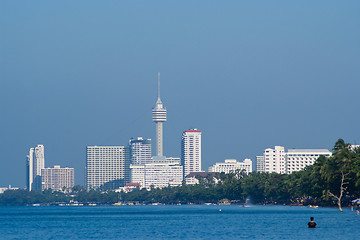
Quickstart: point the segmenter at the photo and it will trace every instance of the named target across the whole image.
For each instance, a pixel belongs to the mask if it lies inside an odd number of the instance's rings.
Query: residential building
[[[39,144],[34,148],[30,148],[29,153],[27,156],[26,166],[27,170],[26,179],[27,177],[27,188],[29,191],[36,190],[41,190],[41,171],[44,167],[45,166],[44,145]]]
[[[256,171],[259,172],[265,172],[265,164],[264,157],[263,155],[261,156],[256,156]]]
[[[275,172],[280,174],[284,174],[286,173],[285,158],[285,150],[283,146],[275,146],[274,150],[270,148],[265,149],[264,154],[264,168],[265,168],[264,172],[270,173]]]
[[[43,168],[41,173],[42,179],[42,190],[49,189],[56,191],[68,190],[72,188],[74,185],[74,168],[70,168],[66,167],[61,169],[60,165],[56,165],[52,168]]]
[[[129,151],[127,147],[121,146],[87,146],[86,153],[86,180],[85,182],[87,190],[100,188],[115,189],[126,184],[125,183],[129,181],[129,168],[130,162]]]
[[[191,129],[183,132],[181,142],[181,162],[184,167],[184,176],[186,176],[192,172],[200,172],[201,170],[201,131],[197,129]]]
[[[332,154],[329,150],[325,149],[288,149],[288,150],[285,155],[286,168],[286,172],[287,174],[291,174],[293,172],[298,171],[303,169],[307,166],[312,165],[314,164],[318,157],[323,156],[330,157]]]
[[[152,187],[159,188],[170,186],[178,186],[182,184],[183,178],[183,167],[180,163],[180,158],[170,158],[158,157],[156,156],[152,158],[152,162],[147,164],[139,165],[130,165],[131,173],[131,183],[140,183],[140,188],[148,188]]]
[[[252,173],[252,160],[250,159],[246,159],[242,162],[239,162],[235,159],[225,159],[225,162],[221,163],[217,163],[209,168],[209,172],[216,172],[220,173],[223,172],[227,174],[231,172],[235,172],[237,170],[245,170],[248,175],[251,171]]]
[[[129,142],[129,150],[130,152],[131,164],[138,165],[147,164],[145,163],[150,163],[151,159],[151,139],[145,139],[145,140],[141,137],[136,138],[138,139],[131,139]]]

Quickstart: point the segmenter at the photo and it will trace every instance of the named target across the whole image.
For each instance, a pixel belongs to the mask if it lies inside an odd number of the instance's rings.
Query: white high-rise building
[[[34,155],[34,148],[30,148],[29,153],[29,155],[27,155],[26,168],[27,166],[27,188],[30,192],[32,189],[32,187],[34,179],[33,175],[34,173],[33,169]]]
[[[265,168],[264,155],[260,156],[256,156],[256,171],[259,172],[265,172]]]
[[[44,149],[44,145],[39,144],[34,148],[30,148],[29,155],[27,155],[27,160],[26,164],[27,168],[27,187],[29,191],[34,190],[41,190],[41,170],[44,168],[45,164]]]
[[[178,186],[182,184],[183,176],[183,167],[180,163],[180,158],[168,158],[164,159],[155,159],[150,163],[145,164],[141,165],[130,165],[131,173],[131,183],[140,183],[140,188],[148,188],[152,187],[159,188],[170,186]]]
[[[60,168],[60,165],[55,165],[54,168],[43,168],[42,171],[42,190],[49,189],[51,189],[55,191],[61,191],[65,188],[66,190],[71,189],[74,185],[74,168],[70,168],[66,167],[64,168]]]
[[[160,73],[158,73],[158,97],[155,108],[152,109],[152,120],[155,122],[156,126],[156,156],[163,156],[163,124],[167,119],[167,112],[166,108],[163,107],[163,104],[160,98]]]
[[[235,159],[225,159],[225,162],[223,163],[217,163],[209,168],[209,172],[216,172],[220,173],[223,172],[227,174],[231,172],[235,172],[237,170],[245,170],[248,175],[251,171],[252,173],[252,160],[250,159],[244,159],[244,161],[243,162],[239,162]]]
[[[96,189],[101,187],[110,188],[117,188],[123,185],[128,181],[129,177],[129,170],[130,160],[128,148],[121,146],[87,146],[86,155],[86,189]]]
[[[184,177],[191,173],[192,172],[200,172],[201,170],[201,131],[197,129],[191,129],[183,132],[182,136],[181,145],[181,162],[184,167]]]
[[[275,146],[275,149],[267,148],[264,152],[264,168],[265,168],[264,172],[270,173],[275,172],[275,173],[284,174],[286,173],[285,158],[285,150],[283,146]]]
[[[131,139],[129,142],[130,156],[131,160],[131,164],[136,165],[140,165],[148,163],[152,162],[151,161],[151,139],[144,139],[140,137],[136,138],[138,139]]]
[[[318,157],[323,156],[329,157],[333,155],[332,154],[329,150],[325,149],[288,149],[288,150],[285,156],[286,166],[286,172],[287,174],[291,174],[292,172],[299,171],[303,169],[307,166],[312,165],[314,164]]]

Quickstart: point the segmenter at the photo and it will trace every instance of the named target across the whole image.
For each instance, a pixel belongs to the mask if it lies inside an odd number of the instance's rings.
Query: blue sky
[[[151,110],[157,99],[157,72],[161,72],[161,90],[163,102],[168,111],[168,120],[164,125],[164,154],[179,158],[181,133],[186,129],[197,128],[203,131],[203,169],[226,158],[253,159],[266,148],[281,144],[287,148],[331,148],[339,137],[347,142],[359,144],[360,56],[360,1],[107,1],[0,1],[0,143],[1,153],[0,186],[25,186],[25,161],[29,148],[41,144],[45,145],[46,167],[57,165],[75,167],[75,180],[77,184],[84,184],[85,151],[86,145],[126,145],[131,137],[155,138],[155,125],[151,120]]]

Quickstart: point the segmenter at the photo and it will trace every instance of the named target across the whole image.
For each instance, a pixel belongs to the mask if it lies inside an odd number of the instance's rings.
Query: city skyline
[[[72,166],[76,171],[75,184],[84,185],[84,162],[87,145],[124,145],[132,138],[156,139],[150,111],[154,106],[157,73],[161,72],[162,99],[167,109],[167,121],[164,125],[164,156],[180,156],[181,133],[186,129],[197,128],[202,130],[202,167],[204,171],[210,166],[225,159],[256,159],[267,147],[284,146],[289,149],[331,149],[339,137],[352,144],[360,144],[359,107],[360,74],[358,70],[360,34],[358,28],[360,2],[350,1],[345,4],[328,1],[274,4],[264,1],[260,3],[231,1],[224,3],[205,1],[178,3],[162,1],[155,3],[101,3],[80,1],[69,3],[43,2],[39,4],[2,1],[0,5],[1,31],[5,37],[0,39],[0,107],[2,114],[0,121],[1,145],[3,159],[0,171],[0,186],[25,187],[24,162],[30,148],[40,143],[46,146],[46,165]]]

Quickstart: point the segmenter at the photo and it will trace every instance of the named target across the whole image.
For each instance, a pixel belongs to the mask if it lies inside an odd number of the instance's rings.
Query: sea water
[[[360,216],[354,211],[346,209],[341,213],[335,208],[319,208],[280,206],[257,206],[245,207],[236,205],[224,206],[187,205],[175,206],[159,205],[157,206],[99,206],[13,207],[0,207],[0,239],[212,239],[318,239],[360,239]],[[313,229],[308,229],[307,224],[312,215],[319,228]]]

